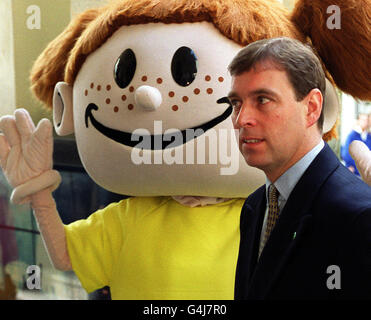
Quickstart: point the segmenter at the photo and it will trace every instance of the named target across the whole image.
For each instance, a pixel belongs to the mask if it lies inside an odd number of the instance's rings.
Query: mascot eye
[[[194,80],[196,76],[197,72],[197,58],[193,50],[187,47],[183,46],[178,49],[175,53],[172,60],[171,66],[171,70],[173,78],[178,85],[185,87],[191,84]]]
[[[117,84],[121,89],[125,88],[129,85],[133,78],[136,70],[136,58],[134,52],[130,49],[126,49],[126,50],[122,52],[115,65],[114,72],[114,77]]]

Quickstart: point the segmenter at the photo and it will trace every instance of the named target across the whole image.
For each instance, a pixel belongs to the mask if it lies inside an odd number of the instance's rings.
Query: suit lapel
[[[257,214],[254,217],[254,219],[251,224],[250,231],[251,235],[250,239],[249,250],[248,249],[249,255],[248,259],[249,263],[249,269],[248,275],[250,280],[252,276],[257,263],[258,254],[259,250],[260,239],[262,226],[263,225],[264,215],[266,207],[266,190],[264,185],[262,192],[262,196],[257,204],[256,209]]]
[[[265,204],[265,185],[256,191],[245,203],[242,211],[240,223],[240,247],[236,272],[235,295],[235,299],[246,299],[246,294],[250,281],[250,279],[255,268],[257,258],[261,227],[263,222],[265,206]]]
[[[249,284],[248,297],[255,299],[265,299],[287,264],[288,258],[295,252],[297,245],[309,230],[312,224],[312,214],[310,210],[320,188],[330,174],[339,166],[339,162],[327,144],[315,159],[303,175],[291,193],[283,210],[280,214],[279,218],[254,269]],[[260,237],[255,237],[254,242],[252,260],[256,262],[257,255],[256,250],[259,245]],[[255,234],[261,233],[261,224],[256,224]],[[254,262],[250,262],[252,268]]]

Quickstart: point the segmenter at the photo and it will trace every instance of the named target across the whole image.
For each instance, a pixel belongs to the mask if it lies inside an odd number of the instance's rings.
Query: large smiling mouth
[[[121,131],[107,127],[96,120],[91,110],[99,110],[98,106],[92,103],[87,106],[85,114],[85,122],[86,128],[88,128],[89,120],[96,130],[105,136],[119,143],[133,148],[139,145],[141,149],[156,150],[166,149],[168,146],[172,147],[176,147],[204,134],[204,133],[229,117],[232,112],[232,107],[230,106],[219,116],[201,125],[176,132],[179,136],[175,137],[174,133],[149,135],[151,136],[149,137],[143,134],[137,134]],[[146,139],[150,138],[151,143],[147,145],[139,142],[146,138]],[[229,103],[227,99],[223,98],[217,101],[218,104],[225,103]],[[193,135],[189,134],[190,130],[194,133]]]

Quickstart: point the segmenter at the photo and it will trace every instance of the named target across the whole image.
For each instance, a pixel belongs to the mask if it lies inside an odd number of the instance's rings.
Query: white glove
[[[12,202],[20,204],[31,202],[39,228],[50,258],[53,264],[57,269],[64,270],[71,270],[71,264],[68,253],[63,223],[60,218],[53,198],[51,194],[58,186],[61,180],[59,173],[52,169],[53,139],[52,132],[52,125],[50,121],[46,119],[41,120],[36,129],[28,112],[23,109],[17,109],[13,116],[5,116],[0,118],[0,130],[4,133],[0,135],[0,160],[1,166],[7,179],[14,189],[11,198]]]
[[[52,169],[53,139],[52,132],[52,125],[50,121],[46,119],[41,120],[36,129],[28,112],[24,109],[18,109],[14,112],[14,116],[5,116],[0,118],[0,130],[3,132],[0,135],[0,163],[3,171],[8,181],[14,189],[11,198],[12,202],[18,204],[30,202],[30,196],[39,191],[48,188],[53,191],[57,188],[61,180],[59,173]]]
[[[369,185],[371,186],[371,152],[367,146],[362,141],[356,140],[350,144],[349,148],[349,152],[351,156],[354,160],[363,180],[364,181]]]

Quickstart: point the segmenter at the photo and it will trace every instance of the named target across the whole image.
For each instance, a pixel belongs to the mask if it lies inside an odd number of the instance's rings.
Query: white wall
[[[0,3],[0,75],[0,116],[7,114],[12,114],[15,109],[15,99],[16,95],[15,86],[14,52],[13,24],[12,9],[12,0],[1,0]]]
[[[106,0],[70,0],[71,2],[71,17],[72,19],[75,15],[80,13],[87,9],[92,8],[98,7],[106,3],[108,1]]]
[[[356,117],[357,119],[356,110],[356,102],[352,97],[348,95],[343,93],[342,96],[342,103],[341,124],[341,129],[340,133],[341,145],[343,145],[344,144],[348,134],[354,127],[356,123]]]

